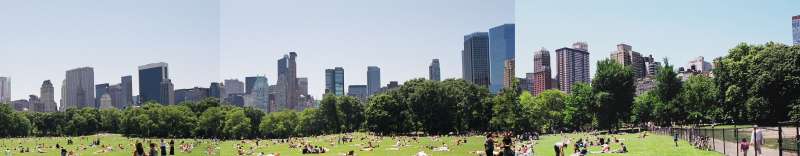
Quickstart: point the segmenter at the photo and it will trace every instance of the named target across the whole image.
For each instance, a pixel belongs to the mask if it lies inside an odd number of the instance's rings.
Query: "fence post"
[[[721,142],[723,146],[723,154],[726,155],[727,155],[726,150],[725,134],[725,130],[723,127],[722,132],[722,142]]]
[[[739,138],[738,135],[738,127],[737,129],[735,124],[734,127],[734,131],[735,141],[736,139],[738,143]],[[736,152],[736,155],[739,156],[740,149],[739,148],[737,143]]]
[[[713,149],[715,150],[713,151],[716,151],[715,140],[714,142],[715,138],[714,139],[715,135],[715,127],[712,125],[710,141],[711,141]]]
[[[779,152],[779,156],[783,156],[783,146],[782,148],[783,142],[783,138],[781,125],[778,125],[778,137],[779,135],[778,144],[779,144],[778,148]]]

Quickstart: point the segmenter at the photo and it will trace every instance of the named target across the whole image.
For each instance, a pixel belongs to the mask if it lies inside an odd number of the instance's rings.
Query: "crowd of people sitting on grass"
[[[627,153],[629,152],[626,145],[624,144],[622,139],[619,139],[615,136],[606,137],[600,135],[594,134],[590,136],[585,136],[581,138],[562,138],[562,140],[554,144],[554,149],[556,156],[565,156],[570,152],[572,156],[584,156],[589,154],[612,153]],[[589,151],[589,147],[600,147],[601,151]],[[612,145],[618,144],[620,148],[616,149],[612,149]],[[571,152],[566,149],[572,144],[572,150]],[[572,140],[576,140],[573,144]],[[642,135],[646,137],[646,134]]]

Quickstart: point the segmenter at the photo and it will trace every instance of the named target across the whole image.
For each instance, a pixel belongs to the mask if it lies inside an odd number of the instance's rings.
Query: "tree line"
[[[364,102],[349,96],[325,95],[317,107],[298,111],[287,110],[267,114],[252,108],[242,108],[219,103],[217,99],[210,98],[197,102],[187,102],[176,105],[162,105],[155,103],[148,103],[140,107],[121,110],[115,109],[69,109],[63,112],[40,113],[34,112],[15,112],[6,104],[0,108],[0,126],[9,128],[0,129],[0,136],[26,136],[83,135],[103,132],[124,134],[128,136],[151,137],[255,138],[259,137],[278,138],[360,131],[366,131],[381,134],[407,134],[419,132],[429,134],[436,134],[493,131],[532,131],[547,133],[566,131],[610,130],[651,124],[665,126],[680,124],[729,123],[775,124],[781,121],[800,121],[800,46],[790,46],[772,42],[762,45],[738,44],[727,55],[714,60],[713,76],[693,75],[682,81],[672,65],[665,58],[655,77],[655,88],[638,96],[635,95],[636,80],[631,68],[607,59],[597,62],[597,70],[590,84],[580,83],[573,85],[571,93],[566,93],[553,89],[534,95],[517,87],[518,82],[496,94],[492,94],[484,87],[475,85],[460,79],[449,79],[442,81],[433,81],[422,79],[409,80],[399,87],[372,96]]]

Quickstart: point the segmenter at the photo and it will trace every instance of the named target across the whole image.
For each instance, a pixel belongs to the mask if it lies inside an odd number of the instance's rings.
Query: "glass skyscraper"
[[[515,24],[504,24],[499,26],[494,27],[489,30],[489,58],[490,86],[489,88],[491,92],[496,93],[500,91],[503,87],[504,75],[505,62],[508,60],[514,59],[515,55]]]
[[[152,101],[160,102],[165,100],[161,100],[161,82],[169,78],[168,73],[168,64],[163,62],[158,62],[160,63],[155,63],[139,66],[139,95],[142,103]]]
[[[381,85],[380,68],[376,66],[369,66],[367,72],[367,96],[372,95],[376,92],[381,88]]]
[[[345,95],[344,84],[344,69],[341,67],[336,67],[333,69],[326,69],[326,77],[325,81],[326,87],[326,94],[328,93],[332,93],[337,96],[343,96]]]
[[[488,87],[489,83],[489,38],[488,33],[484,32],[475,32],[464,37],[464,48],[462,51],[462,75],[463,79],[474,84],[481,86]]]
[[[800,15],[796,15],[798,16],[793,16],[792,19],[793,37],[793,41],[795,45],[800,45]]]

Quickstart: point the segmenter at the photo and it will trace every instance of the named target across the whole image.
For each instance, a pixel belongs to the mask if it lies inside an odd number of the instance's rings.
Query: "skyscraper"
[[[197,102],[209,96],[209,88],[205,88],[195,87],[194,88],[186,89],[181,89],[175,90],[175,101],[176,103],[187,102]]]
[[[57,111],[57,105],[55,101],[54,100],[54,89],[53,85],[50,80],[45,80],[42,85],[40,89],[40,99],[41,101],[44,105],[44,112],[53,112]]]
[[[0,77],[0,103],[9,103],[11,100],[11,85],[10,81],[11,81],[10,77]]]
[[[104,84],[99,84],[95,85],[95,104],[94,108],[100,108],[101,103],[100,102],[102,101],[100,101],[103,95],[107,93],[110,86],[108,83],[102,83]]]
[[[299,95],[308,95],[308,78],[306,77],[301,77],[297,78],[298,87],[297,91]]]
[[[225,98],[233,94],[244,94],[244,83],[240,81],[237,79],[229,79],[224,81]]]
[[[571,89],[573,84],[581,82],[585,83],[589,83],[590,79],[589,76],[589,59],[588,44],[582,42],[574,43],[572,48],[565,47],[560,49],[556,50],[557,58],[557,80],[555,80],[559,82],[559,89],[564,92],[571,93]]]
[[[504,86],[505,61],[509,60],[514,59],[515,55],[515,24],[504,24],[499,26],[494,27],[489,30],[489,60],[490,86],[489,88],[492,93],[496,93],[500,91]]]
[[[287,107],[293,109],[299,109],[296,107],[298,98],[297,89],[297,77],[296,60],[297,54],[294,52],[290,52],[289,54],[278,60],[278,83],[277,81],[278,89],[278,96],[276,96],[276,104],[278,105]]]
[[[544,47],[538,51],[534,53],[534,73],[532,73],[531,80],[533,86],[532,91],[533,95],[537,95],[545,90],[552,88],[551,83],[552,85],[551,78],[550,57],[549,52]]]
[[[64,102],[65,108],[74,108],[95,107],[95,103],[94,78],[93,68],[89,67],[83,67],[81,68],[71,69],[66,72],[65,89],[65,93]]]
[[[433,59],[430,65],[429,66],[429,79],[435,81],[440,81],[441,79],[440,72],[440,68],[439,59]]]
[[[645,67],[645,63],[644,59],[641,54],[637,52],[632,50],[631,46],[626,44],[617,44],[617,51],[610,53],[610,57],[618,63],[627,66],[631,67],[635,78],[643,78],[648,74]]]
[[[800,45],[800,15],[796,15],[798,16],[793,16],[792,19],[793,39],[793,41],[795,45]]]
[[[161,100],[158,102],[164,105],[168,105],[175,104],[174,86],[170,79],[164,79],[160,84],[160,92],[161,94],[159,99]]]
[[[512,87],[513,83],[516,79],[515,74],[515,63],[514,59],[510,59],[505,61],[504,66],[503,82],[503,86],[504,88],[508,88]],[[516,88],[512,88],[510,89],[514,89]]]
[[[379,67],[375,66],[368,66],[367,75],[367,90],[366,95],[368,96],[372,95],[380,89],[381,82],[380,69]]]
[[[534,92],[534,77],[535,77],[534,73],[525,73],[525,78],[526,84],[523,85],[522,83],[520,84],[523,89],[532,93]]]
[[[268,100],[269,94],[269,86],[266,77],[262,76],[255,77],[250,77],[246,78],[247,86],[250,86],[250,91],[246,95],[244,99],[244,103],[245,107],[253,107],[266,112],[270,111],[267,106],[269,99]]]
[[[489,87],[489,38],[488,33],[484,32],[475,32],[464,37],[464,48],[462,51],[462,75],[463,79],[474,84],[485,87]]]
[[[348,87],[348,91],[347,95],[350,96],[354,97],[358,99],[363,102],[364,101],[366,101],[368,95],[367,94],[368,86],[366,85],[349,85]]]
[[[337,96],[343,96],[345,95],[344,84],[344,69],[341,67],[336,67],[333,69],[326,69],[326,93],[332,93]]]
[[[267,77],[263,76],[252,76],[250,77],[246,77],[245,80],[245,92],[246,94],[250,94],[255,86],[256,85],[256,81],[262,81],[264,82],[260,84],[263,85],[269,86],[269,84],[267,82]]]
[[[28,111],[43,112],[44,112],[45,107],[40,98],[35,95],[29,95],[29,101],[28,99],[30,106],[28,107]]]
[[[118,108],[125,108],[129,106],[134,104],[133,98],[132,87],[132,76],[129,75],[121,77],[121,82],[119,85],[121,90],[120,95],[121,95],[120,99],[116,104]],[[113,93],[112,96],[113,98]]]
[[[165,99],[161,99],[162,95],[161,91],[161,84],[164,80],[169,79],[168,68],[168,64],[163,62],[153,63],[144,65],[138,67],[139,71],[139,95],[142,103],[152,101],[158,102],[163,101],[168,101]]]
[[[216,98],[219,100],[223,100],[222,97],[222,95],[226,94],[224,92],[224,88],[223,84],[217,82],[213,82],[210,84],[209,91],[209,95],[207,96]]]

